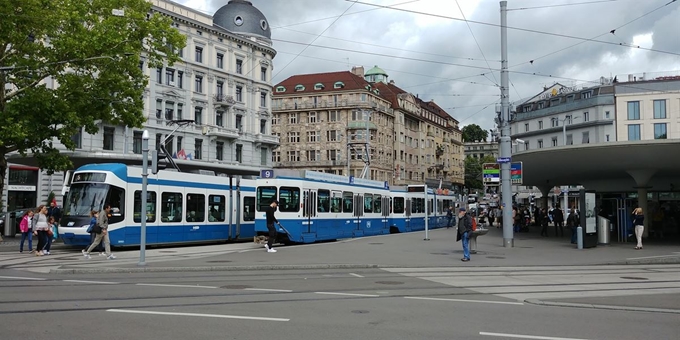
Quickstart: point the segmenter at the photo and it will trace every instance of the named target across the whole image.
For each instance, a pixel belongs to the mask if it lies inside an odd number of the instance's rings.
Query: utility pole
[[[511,180],[510,176],[511,158],[510,116],[509,91],[508,57],[507,48],[507,1],[500,1],[501,27],[501,112],[500,123],[501,127],[500,150],[500,158],[505,160],[500,164],[501,172],[502,196],[501,200],[503,208],[502,212],[503,226],[503,246],[507,248],[514,247],[513,223],[512,218],[512,203]]]

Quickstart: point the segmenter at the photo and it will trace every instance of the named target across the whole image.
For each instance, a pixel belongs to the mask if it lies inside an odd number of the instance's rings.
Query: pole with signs
[[[425,236],[424,240],[430,240],[429,237],[429,225],[428,204],[428,188],[427,184],[425,184],[424,189],[424,196],[425,202],[424,200],[425,219],[424,224],[425,222]]]
[[[507,248],[514,248],[514,237],[512,215],[512,191],[510,173],[511,152],[510,121],[509,83],[508,64],[507,37],[507,1],[500,1],[501,13],[501,87],[501,112],[500,123],[501,127],[500,150],[500,157],[498,161],[501,165],[501,193],[503,228],[503,246]]]
[[[138,265],[141,266],[145,266],[146,229],[147,215],[147,197],[148,175],[148,166],[149,158],[148,160],[149,148],[149,134],[148,130],[144,130],[142,136],[142,185],[141,200],[142,202],[140,216],[141,225],[140,238],[140,259]]]

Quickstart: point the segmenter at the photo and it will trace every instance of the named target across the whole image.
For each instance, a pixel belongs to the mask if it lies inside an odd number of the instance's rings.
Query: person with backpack
[[[89,215],[90,215],[91,219],[90,218],[90,223],[86,231],[90,234],[90,244],[94,243],[97,234],[93,231],[94,226],[96,225],[99,214],[97,210],[92,210]],[[100,242],[95,249],[95,250],[99,252],[99,256],[103,256],[104,254],[104,249],[103,242]],[[81,250],[82,251],[84,255],[86,249]]]
[[[108,214],[111,210],[111,205],[107,203],[104,205],[104,209],[100,213],[96,223],[92,229],[96,234],[95,240],[83,254],[85,258],[90,259],[90,253],[100,242],[104,243],[107,259],[111,260],[117,258],[111,253],[110,246],[110,241],[108,233]]]
[[[463,251],[464,255],[461,261],[466,262],[470,261],[470,251],[469,247],[470,237],[473,230],[473,218],[466,213],[466,209],[462,206],[459,210],[458,221],[457,229],[459,238],[462,242]]]

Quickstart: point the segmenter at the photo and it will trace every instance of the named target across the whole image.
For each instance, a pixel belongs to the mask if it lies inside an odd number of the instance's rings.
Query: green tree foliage
[[[463,141],[465,142],[486,141],[488,137],[488,131],[482,129],[479,125],[475,124],[470,124],[463,127],[462,131]]]
[[[143,95],[148,80],[139,67],[142,58],[150,68],[178,61],[177,49],[185,47],[185,37],[171,26],[172,22],[168,16],[157,14],[149,16],[152,4],[145,0],[6,0],[0,2],[0,90],[0,138],[0,191],[3,187],[7,166],[6,155],[14,151],[24,155],[31,153],[36,157],[40,167],[50,173],[70,168],[71,161],[54,146],[57,141],[72,150],[76,147],[71,137],[82,129],[94,135],[98,130],[98,123],[139,127],[145,122]],[[114,13],[114,9],[123,10],[124,14]],[[46,86],[53,83],[58,86]]]
[[[496,160],[492,157],[488,155],[480,159],[472,157],[467,157],[465,160],[465,187],[472,189],[483,189],[483,172],[482,165],[485,163],[496,163]]]

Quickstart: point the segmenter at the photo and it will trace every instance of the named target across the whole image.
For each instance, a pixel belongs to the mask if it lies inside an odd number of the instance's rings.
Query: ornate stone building
[[[273,152],[274,166],[280,168],[303,168],[343,175],[360,176],[368,159],[370,172],[366,178],[387,182],[391,185],[424,184],[456,189],[464,183],[464,169],[462,135],[457,121],[432,101],[425,102],[396,86],[384,71],[376,66],[364,74],[364,67],[355,67],[349,71],[292,76],[275,86],[273,109],[274,119],[273,130],[281,139],[281,147]],[[365,157],[367,144],[370,157]],[[366,142],[367,131],[371,138]]]

